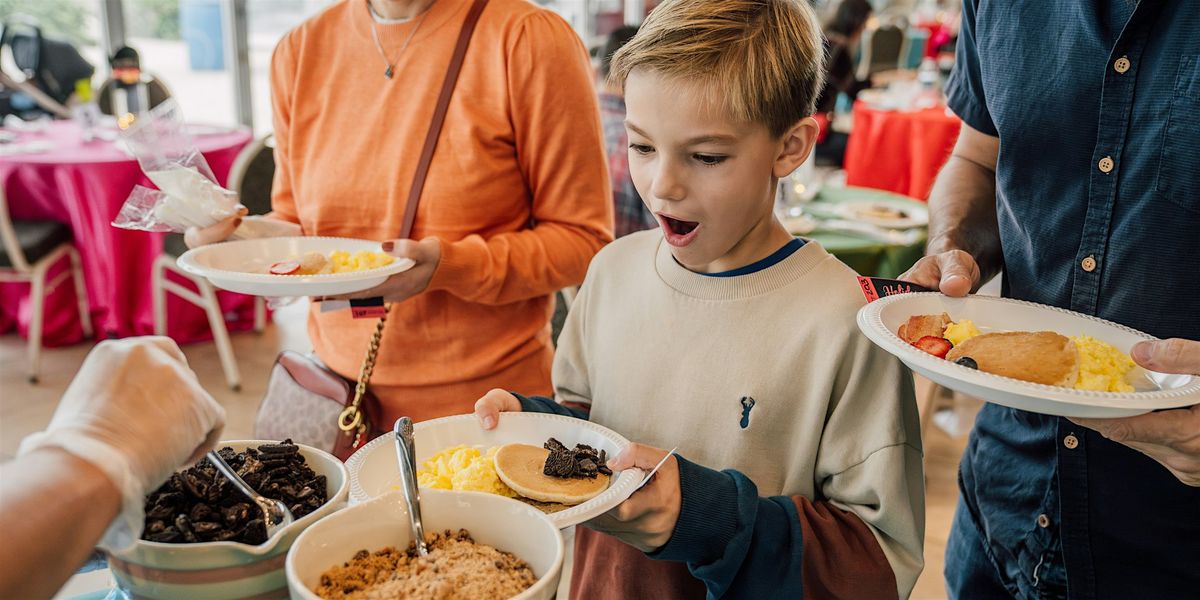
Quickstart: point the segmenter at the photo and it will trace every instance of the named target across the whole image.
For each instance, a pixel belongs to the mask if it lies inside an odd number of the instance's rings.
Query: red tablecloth
[[[163,235],[118,229],[110,225],[135,184],[154,187],[142,173],[136,161],[106,140],[83,143],[78,127],[72,122],[59,120],[42,133],[21,133],[19,142],[46,140],[53,143],[53,149],[44,153],[0,156],[0,182],[4,187],[13,218],[54,219],[70,225],[81,256],[91,314],[97,335],[121,337],[153,333],[151,270],[153,262],[161,252]],[[46,298],[44,345],[53,346],[79,342],[82,338],[73,286],[68,279]],[[197,145],[222,183],[240,150],[252,139],[249,130],[217,131],[195,136]],[[183,300],[168,295],[168,334],[182,343],[212,338],[204,311]],[[28,283],[0,283],[0,334],[16,327],[22,336],[27,336],[32,307]],[[222,309],[232,330],[246,329],[253,325],[253,298],[236,294],[220,293]],[[68,267],[66,259],[51,269],[50,278]]]
[[[874,109],[859,100],[853,107],[853,129],[849,137],[845,159],[846,185],[868,187],[890,191],[926,201],[938,172],[949,157],[959,133],[961,121],[941,107],[912,112],[884,111]]]

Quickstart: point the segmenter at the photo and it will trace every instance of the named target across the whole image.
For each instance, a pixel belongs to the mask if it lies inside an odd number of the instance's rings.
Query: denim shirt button
[[[1098,163],[1098,167],[1100,171],[1106,174],[1111,173],[1116,165],[1111,157],[1112,156],[1104,156]]]
[[[1081,261],[1081,266],[1084,271],[1090,273],[1094,271],[1097,267],[1097,262],[1094,256],[1089,255]]]
[[[1050,523],[1050,519],[1047,515],[1043,513],[1038,516],[1037,521],[1038,526],[1044,529],[1045,528],[1049,527]]]
[[[1072,450],[1078,447],[1079,443],[1078,438],[1071,433],[1064,438],[1063,443],[1067,449]]]
[[[1130,68],[1131,64],[1130,60],[1126,56],[1122,56],[1114,62],[1114,69],[1117,73],[1122,74],[1126,73]]]

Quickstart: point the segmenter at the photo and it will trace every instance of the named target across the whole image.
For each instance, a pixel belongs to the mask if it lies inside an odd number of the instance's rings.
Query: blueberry
[[[978,365],[976,361],[970,357],[965,356],[956,360],[955,363],[956,364],[972,369],[978,370]]]

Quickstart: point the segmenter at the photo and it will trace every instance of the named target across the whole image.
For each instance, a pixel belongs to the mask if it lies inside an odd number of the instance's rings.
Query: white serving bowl
[[[935,292],[898,294],[879,299],[864,306],[857,314],[858,326],[865,336],[921,375],[944,387],[1004,406],[1048,415],[1091,418],[1113,418],[1137,415],[1156,410],[1184,407],[1200,403],[1200,377],[1149,372],[1137,366],[1131,375],[1135,391],[1126,393],[1089,391],[1027,382],[967,368],[924,352],[900,339],[895,332],[912,316],[947,313],[955,321],[971,319],[982,332],[1023,331],[1053,331],[1065,336],[1089,336],[1112,345],[1127,355],[1137,342],[1154,339],[1149,335],[1109,321],[1059,308],[1013,299],[977,295],[953,298]]]
[[[521,600],[549,600],[555,596],[561,574],[565,550],[562,537],[556,526],[537,509],[511,499],[483,493],[422,490],[420,503],[424,528],[427,534],[447,530],[466,529],[475,541],[511,553],[529,564],[537,579],[533,585],[513,598]],[[314,592],[324,571],[349,561],[360,549],[374,552],[389,546],[404,548],[413,541],[406,502],[402,493],[396,492],[347,508],[320,521],[304,532],[294,543],[286,561],[287,581],[293,600],[320,600]]]
[[[318,275],[274,275],[267,272],[271,264],[313,252],[328,256],[331,252],[341,250],[353,254],[360,251],[382,252],[380,242],[349,238],[305,236],[248,239],[212,244],[192,249],[177,258],[177,264],[186,272],[206,278],[216,287],[234,292],[269,297],[316,296],[347,294],[365,290],[379,285],[392,275],[410,269],[415,263],[410,258],[396,259],[388,266],[363,271]]]
[[[451,416],[417,423],[414,428],[414,440],[418,467],[433,454],[454,446],[465,445],[481,449],[512,443],[523,443],[541,447],[551,436],[570,448],[581,443],[606,452],[609,457],[614,457],[631,444],[627,440],[612,430],[595,423],[566,416],[541,413],[501,413],[497,427],[489,431],[482,428],[473,414]],[[393,435],[383,435],[356,451],[346,463],[350,476],[350,503],[354,504],[401,489]],[[600,515],[621,503],[633,493],[644,475],[641,469],[627,469],[613,474],[609,488],[594,498],[565,510],[547,515],[560,529],[578,524]]]
[[[321,507],[286,527],[276,538],[258,547],[234,542],[208,542],[188,544],[171,544],[138,540],[134,548],[128,552],[108,557],[108,563],[119,587],[129,592],[132,597],[168,600],[183,598],[196,599],[287,598],[288,592],[284,564],[286,553],[301,532],[321,519],[345,506],[348,493],[348,478],[344,464],[332,455],[308,446],[299,445],[301,452],[311,470],[326,477],[328,500]],[[269,440],[223,441],[216,448],[230,447],[237,451],[278,442]]]

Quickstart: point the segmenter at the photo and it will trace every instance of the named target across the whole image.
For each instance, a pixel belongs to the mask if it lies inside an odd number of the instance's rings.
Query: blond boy
[[[612,468],[652,468],[671,446],[679,448],[653,480],[623,504],[577,531],[572,598],[895,598],[908,596],[922,567],[924,504],[920,438],[910,373],[858,333],[853,318],[864,302],[853,272],[815,243],[791,237],[773,214],[776,184],[809,157],[818,129],[810,115],[823,77],[820,27],[803,0],[668,0],[651,14],[636,37],[614,57],[612,79],[626,91],[631,177],[661,228],[621,238],[596,256],[561,336],[553,372],[557,399],[521,397],[495,389],[475,405],[483,427],[494,427],[501,411],[575,413],[652,446],[637,445],[614,460]]]

